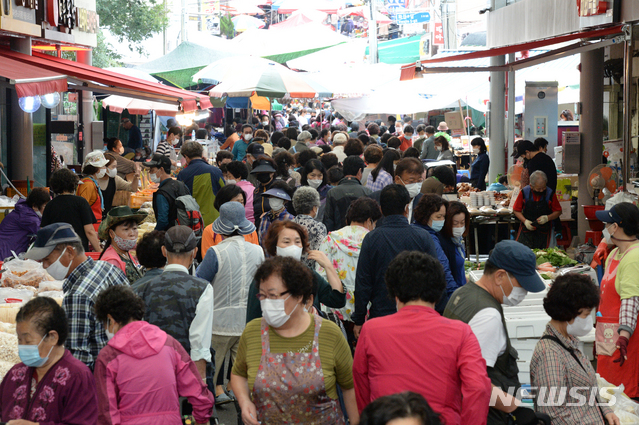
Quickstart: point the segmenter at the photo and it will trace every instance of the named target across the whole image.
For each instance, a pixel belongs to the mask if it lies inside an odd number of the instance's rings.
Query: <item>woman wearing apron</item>
[[[639,209],[631,203],[620,203],[608,210],[596,212],[597,218],[605,223],[604,235],[607,243],[617,245],[606,261],[605,273],[601,283],[601,295],[596,328],[597,372],[606,380],[617,386],[623,383],[625,394],[632,398],[639,398],[639,337],[634,334],[639,312],[639,244],[637,237],[639,233]]]
[[[140,172],[138,168],[134,173],[131,183],[117,175],[117,164],[115,156],[109,152],[103,155],[108,162],[106,165],[106,173],[102,178],[97,179],[104,201],[104,208],[102,214],[102,218],[105,219],[113,206],[113,202],[117,191],[137,192]]]
[[[81,179],[75,194],[86,199],[97,221],[94,226],[97,232],[103,217],[104,203],[104,198],[98,182],[98,180],[104,177],[107,171],[106,168],[108,161],[104,156],[103,152],[95,150],[87,155],[83,164],[82,171],[86,177]]]
[[[338,400],[337,385],[342,388],[346,409],[352,425],[359,422],[352,375],[352,357],[346,340],[337,325],[308,312],[312,304],[313,285],[311,272],[303,263],[289,257],[277,256],[264,262],[256,272],[255,281],[259,288],[259,298],[264,318],[252,320],[245,329],[240,340],[237,356],[232,371],[231,386],[240,406],[244,423],[248,425],[269,424],[292,424],[345,425],[345,419]]]

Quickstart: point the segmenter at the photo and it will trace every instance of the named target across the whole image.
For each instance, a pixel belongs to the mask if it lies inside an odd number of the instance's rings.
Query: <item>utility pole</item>
[[[369,0],[370,12],[369,29],[368,27],[369,35],[369,60],[372,65],[378,62],[377,35],[377,24],[375,18],[375,6],[374,4],[375,0]]]
[[[444,45],[445,49],[457,49],[456,22],[456,0],[441,0],[441,12],[442,26],[444,37]]]
[[[163,28],[163,55],[166,55],[166,24]],[[164,0],[164,13],[167,13],[168,9],[167,8],[167,0]]]

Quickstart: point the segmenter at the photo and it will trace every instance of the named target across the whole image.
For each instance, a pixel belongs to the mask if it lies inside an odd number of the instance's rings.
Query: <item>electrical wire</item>
[[[6,175],[3,169],[0,166],[0,172],[4,177],[12,188],[16,191],[16,193],[20,195],[21,198],[26,199],[26,196],[25,196],[13,185],[11,181]]]

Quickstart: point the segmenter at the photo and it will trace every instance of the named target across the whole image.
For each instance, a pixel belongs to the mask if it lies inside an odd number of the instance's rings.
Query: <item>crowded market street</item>
[[[639,425],[639,273],[638,78],[639,2],[632,0],[347,0],[32,0],[0,3],[0,245],[0,425],[321,424],[329,425]]]

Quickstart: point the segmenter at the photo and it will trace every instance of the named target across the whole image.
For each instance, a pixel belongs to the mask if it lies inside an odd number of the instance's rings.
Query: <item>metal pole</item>
[[[629,182],[629,165],[630,153],[632,149],[631,130],[632,115],[631,107],[633,60],[633,25],[626,25],[623,29],[625,37],[624,46],[624,62],[623,113],[623,162],[622,167],[624,189],[627,190],[626,183]]]
[[[489,141],[490,145],[489,156],[490,160],[489,175],[489,182],[493,182],[497,177],[498,174],[503,174],[505,166],[505,123],[504,119],[505,111],[505,71],[490,72],[490,100],[491,104]],[[505,55],[491,57],[490,62],[490,66],[503,66],[505,63]]]
[[[508,147],[507,154],[507,159],[510,158],[510,154],[513,152],[513,148],[515,136],[516,97],[515,86],[515,71],[508,71],[508,110],[507,131],[506,138]],[[508,62],[512,65],[515,61],[515,53],[509,55]],[[508,166],[510,166],[509,162]]]
[[[163,55],[166,55],[166,24],[163,28]],[[167,0],[164,0],[164,10],[166,14],[167,8]]]
[[[369,0],[370,13],[369,28],[369,60],[372,65],[378,62],[377,58],[378,54],[377,49],[377,24],[375,21],[374,0]]]
[[[187,13],[187,9],[186,11],[187,5],[186,0],[181,0],[181,42],[183,42],[187,41],[187,30],[186,25]]]

